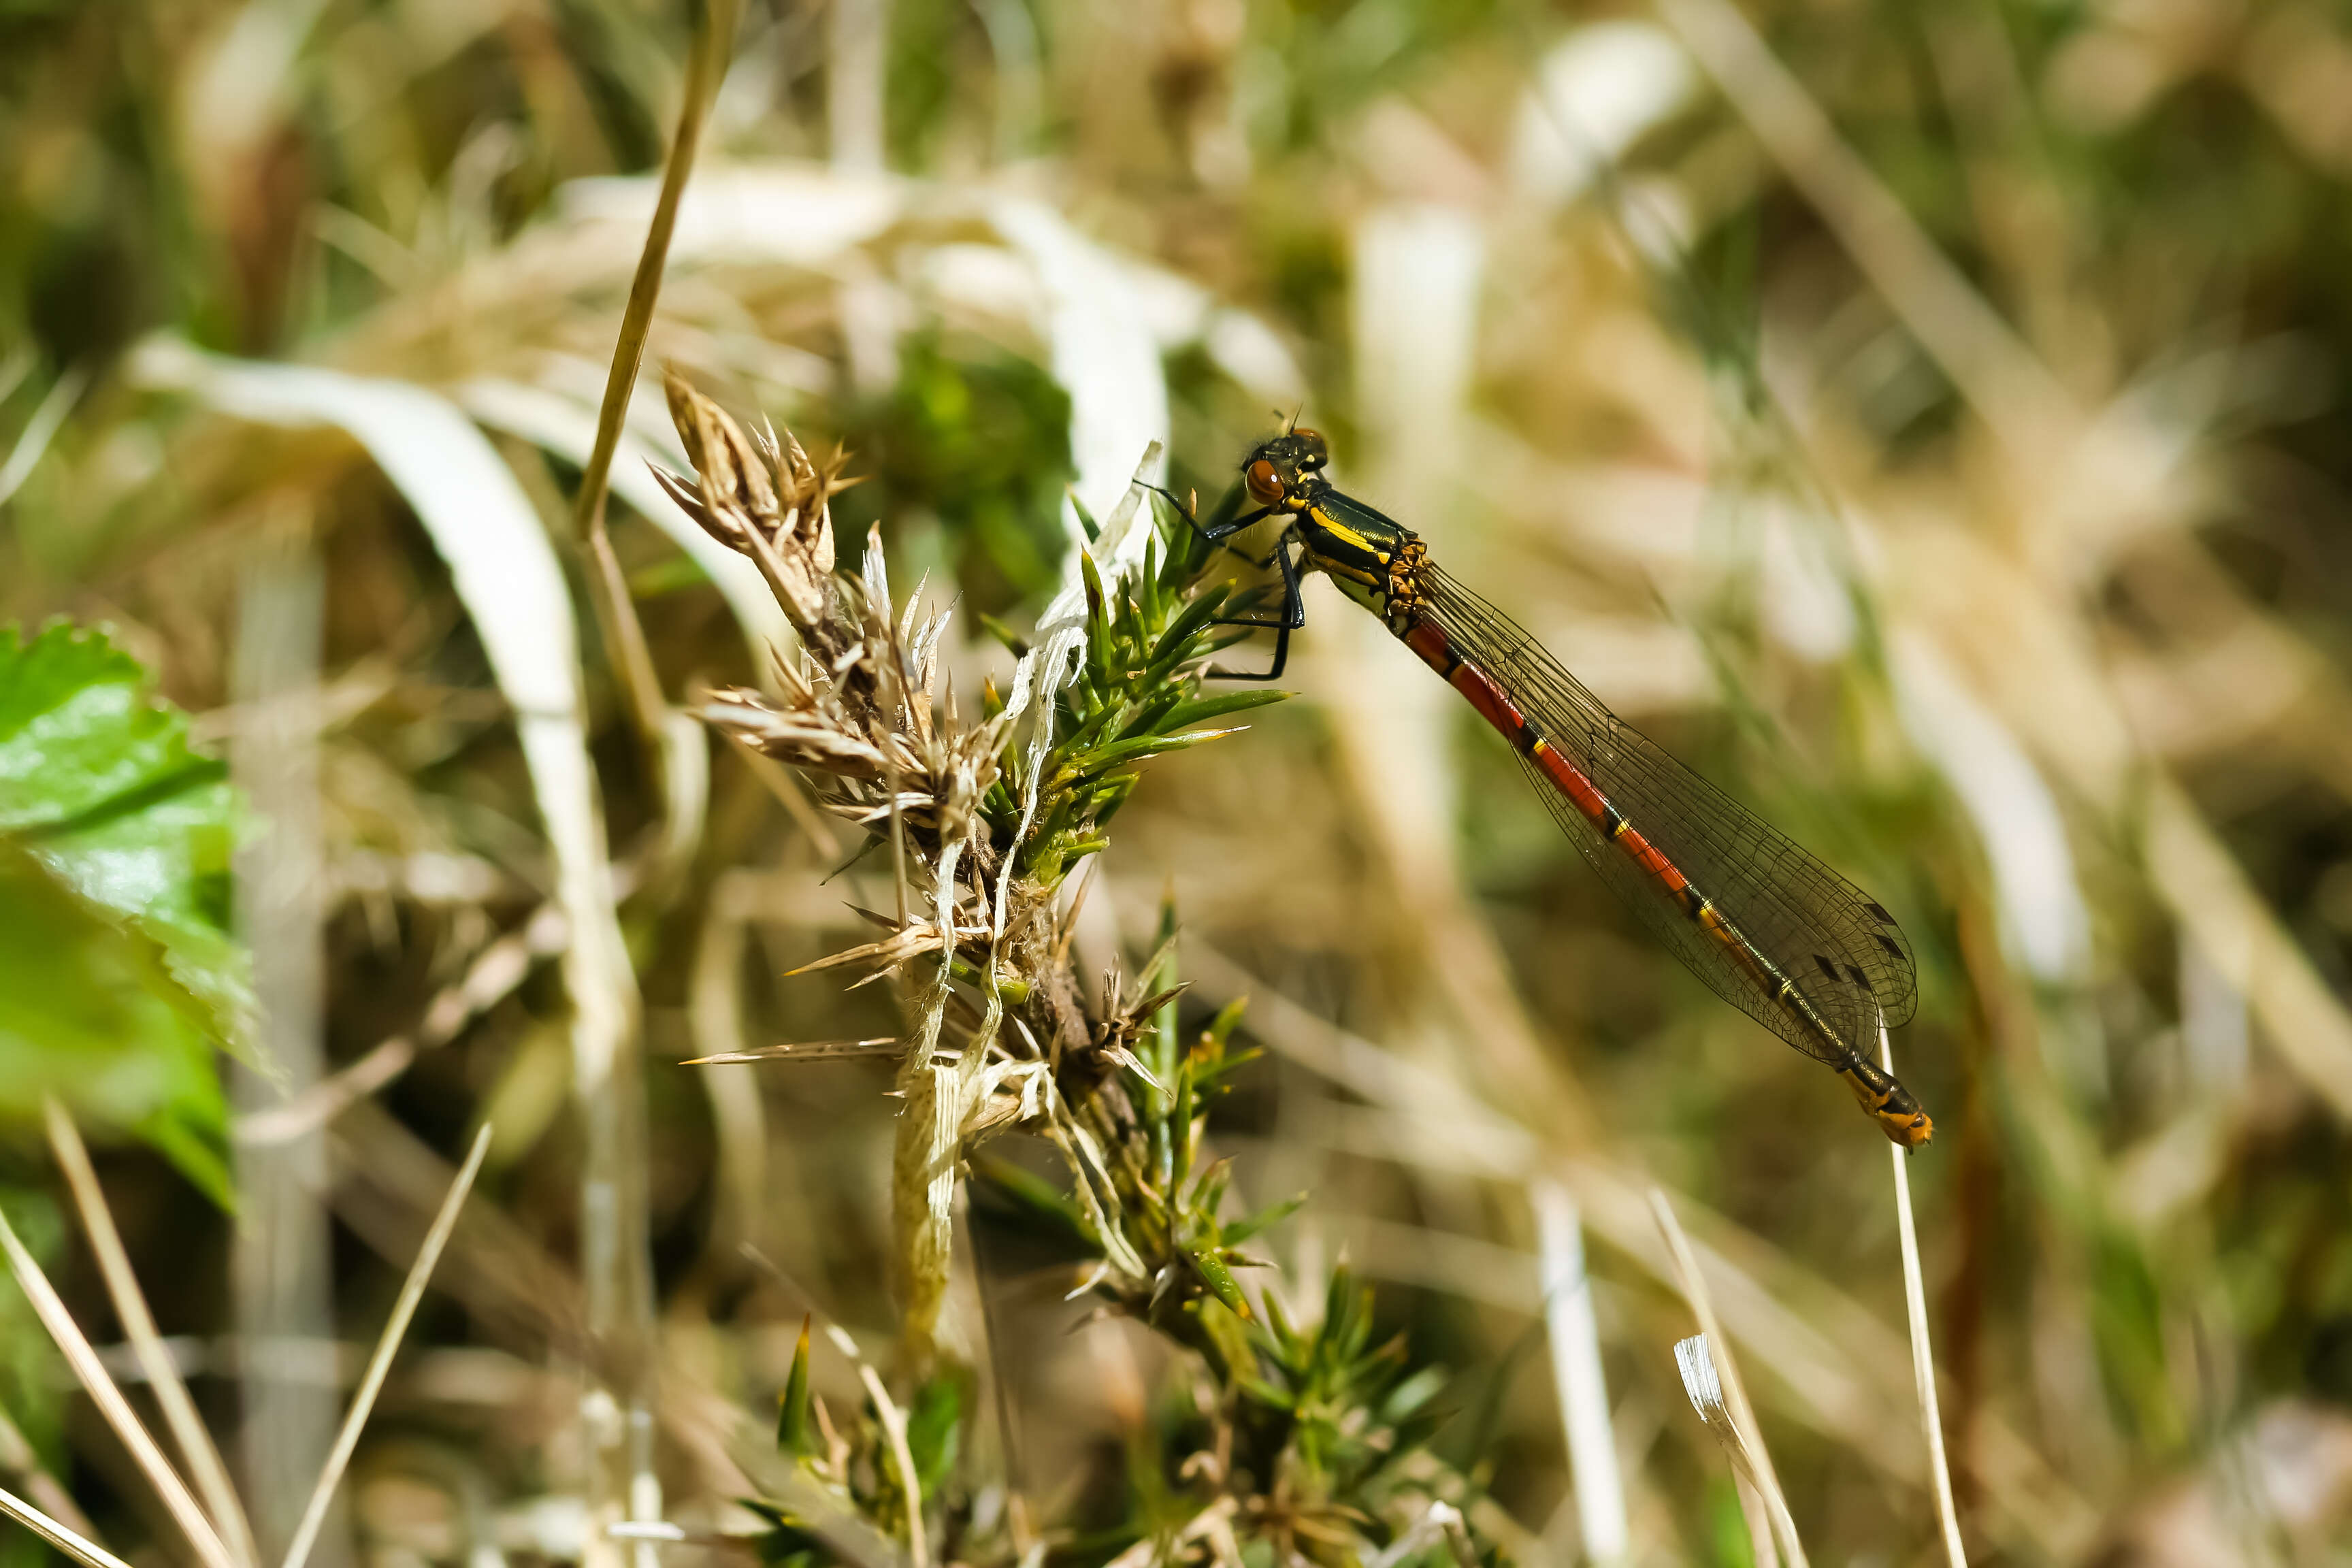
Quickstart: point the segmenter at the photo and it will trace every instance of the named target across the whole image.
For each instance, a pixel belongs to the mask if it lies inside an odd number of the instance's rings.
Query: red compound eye
[[[1244,474],[1245,488],[1252,498],[1260,503],[1269,505],[1278,502],[1284,496],[1286,489],[1283,480],[1270,461],[1261,458],[1250,464]]]

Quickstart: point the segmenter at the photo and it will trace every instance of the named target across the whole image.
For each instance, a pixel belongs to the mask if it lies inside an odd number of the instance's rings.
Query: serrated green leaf
[[[243,821],[222,764],[192,748],[185,715],[154,700],[146,670],[100,634],[58,624],[26,640],[15,627],[0,628],[0,1117],[37,1117],[44,1095],[56,1094],[91,1127],[145,1138],[216,1199],[227,1202],[225,1108],[212,1052],[217,1047],[250,1057],[252,1002],[247,958],[229,934],[231,862]]]
[[[205,1007],[215,1043],[250,1060],[252,999],[247,962],[228,933],[232,858],[243,820],[222,763],[193,751],[185,715],[152,699],[147,671],[99,633],[56,623],[26,643],[13,627],[0,628],[0,838],[16,842],[87,901],[131,921],[163,950],[171,977]]]

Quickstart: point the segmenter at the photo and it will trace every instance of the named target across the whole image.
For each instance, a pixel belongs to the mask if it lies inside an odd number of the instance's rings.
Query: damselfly
[[[1301,574],[1318,570],[1374,615],[1510,742],[1546,806],[1587,860],[1664,943],[1719,994],[1838,1074],[1890,1139],[1909,1149],[1928,1142],[1932,1122],[1911,1093],[1867,1056],[1880,1028],[1906,1023],[1915,1008],[1916,977],[1910,945],[1887,910],[1824,863],[1751,814],[1618,718],[1526,632],[1428,559],[1425,543],[1392,519],[1335,489],[1326,477],[1328,447],[1316,431],[1293,428],[1260,445],[1243,466],[1243,488],[1255,509],[1196,528],[1222,541],[1271,517],[1288,522],[1265,566],[1279,567],[1283,596],[1277,615],[1238,621],[1277,630],[1271,668],[1229,678],[1272,680],[1284,670],[1291,631],[1304,625]]]

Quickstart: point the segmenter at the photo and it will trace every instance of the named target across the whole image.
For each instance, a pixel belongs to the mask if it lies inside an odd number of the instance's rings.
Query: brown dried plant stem
[[[575,522],[593,558],[598,614],[621,669],[634,720],[646,743],[657,752],[667,715],[646,637],[634,611],[627,585],[612,548],[605,522],[610,471],[640,367],[685,187],[690,176],[709,109],[723,74],[736,24],[737,0],[706,0],[692,53],[677,123],[654,214],[632,282],[600,409],[596,436],[575,501]]]
[[[653,1468],[650,1379],[655,1363],[655,1302],[645,1215],[647,1184],[642,1078],[633,1018],[610,1051],[576,1064],[583,1139],[581,1159],[581,1269],[589,1332],[600,1351],[583,1404],[588,1446],[586,1564],[609,1568],[620,1555],[605,1527],[629,1517],[658,1515],[658,1483]],[[600,411],[597,433],[576,500],[575,520],[592,557],[593,600],[641,740],[672,795],[677,781],[662,751],[671,719],[604,522],[610,471],[654,312],[680,202],[735,32],[735,0],[708,0],[701,16],[658,201],[632,284]],[[635,1556],[649,1568],[654,1549],[640,1542]]]

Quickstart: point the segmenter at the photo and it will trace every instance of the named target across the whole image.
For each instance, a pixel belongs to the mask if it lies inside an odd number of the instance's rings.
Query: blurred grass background
[[[1003,662],[978,613],[1020,625],[1060,580],[1070,487],[1098,515],[1146,441],[1167,439],[1172,483],[1222,493],[1234,463],[1300,404],[1331,435],[1343,486],[1391,511],[1541,637],[1604,698],[1895,911],[1918,945],[1920,1018],[1895,1043],[1937,1141],[1915,1162],[1945,1412],[1972,1549],[1985,1562],[2326,1563],[2352,1540],[2352,27],[2335,8],[2235,0],[1664,1],[1654,10],[1476,0],[836,0],[747,5],[649,345],[738,407],[839,441],[870,481],[844,498],[844,541],[883,519],[896,582],[964,595],[963,689]],[[692,17],[626,0],[15,0],[0,9],[0,619],[100,619],[163,675],[274,826],[247,849],[239,913],[296,1090],[397,1041],[371,1094],[288,1140],[237,1146],[248,1226],[131,1145],[101,1157],[142,1275],[221,1430],[256,1477],[302,1452],[366,1342],[470,1127],[493,1119],[492,1223],[468,1224],[362,1452],[339,1562],[576,1555],[582,1466],[561,1349],[578,1302],[577,993],[562,926],[554,796],[505,647],[538,643],[578,683],[640,995],[649,1282],[667,1358],[761,1408],[808,1305],[886,1340],[893,1321],[883,1258],[887,1070],[856,1063],[698,1073],[669,1063],[747,1043],[890,1034],[888,1000],[779,977],[840,944],[887,879],[839,861],[732,755],[709,757],[707,788],[632,730],[587,601],[570,498],[684,79]],[[1559,839],[1505,749],[1326,585],[1293,659],[1302,700],[1145,785],[1089,906],[1097,963],[1145,939],[1171,886],[1208,1007],[1249,992],[1263,1062],[1225,1142],[1254,1200],[1315,1197],[1267,1246],[1310,1276],[1343,1251],[1423,1353],[1494,1384],[1480,1437],[1496,1498],[1561,1562],[1578,1539],[1551,1380],[1545,1373],[1530,1181],[1564,1182],[1581,1204],[1640,1561],[1742,1561],[1737,1507],[1668,1353],[1685,1320],[1638,1194],[1644,1177],[1675,1193],[1721,1273],[1799,1528],[1824,1562],[1923,1561],[1933,1542],[1878,1142],[1826,1078],[1715,1000],[1615,908]],[[1008,1268],[988,1283],[1045,1500],[1142,1422],[1158,1352],[1113,1325],[1071,1333],[1051,1280]],[[666,692],[756,679],[757,595],[682,550],[637,453],[675,447],[643,391],[614,478],[616,537]],[[119,1543],[145,1535],[140,1492],[10,1297],[0,1306],[0,1400]],[[29,1124],[4,1129],[0,1197],[105,1322]],[[573,592],[504,593],[453,542],[501,509],[545,523]],[[1381,1078],[1349,1037],[1469,1091],[1444,1103]],[[434,491],[488,455],[512,483]],[[689,1458],[664,1453],[673,1493],[706,1503]]]

